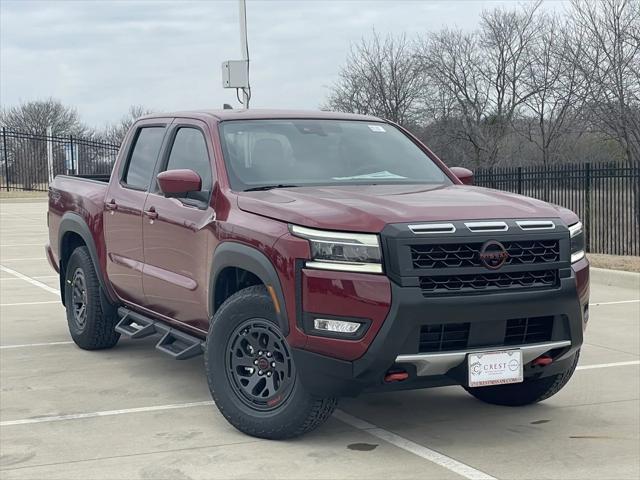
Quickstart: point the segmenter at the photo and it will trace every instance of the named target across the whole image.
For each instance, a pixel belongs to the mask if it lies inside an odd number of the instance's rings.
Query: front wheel
[[[264,286],[254,286],[239,291],[224,302],[211,321],[207,342],[205,361],[210,391],[219,410],[234,427],[251,436],[270,439],[284,439],[298,436],[316,428],[330,417],[336,405],[336,399],[313,396],[304,388],[298,377],[290,347],[279,328],[271,299]]]
[[[470,388],[464,387],[471,395],[480,400],[487,403],[504,406],[522,406],[542,401],[554,395],[562,389],[568,382],[572,376],[576,368],[579,358],[580,351],[578,350],[574,355],[568,367],[565,371],[558,374],[538,379],[526,380],[521,383],[483,387]]]

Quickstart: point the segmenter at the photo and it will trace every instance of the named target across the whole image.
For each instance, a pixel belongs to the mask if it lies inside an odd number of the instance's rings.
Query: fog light
[[[356,322],[352,322],[339,320],[325,319],[314,319],[314,329],[321,331],[351,334],[355,333],[359,329],[361,324]]]

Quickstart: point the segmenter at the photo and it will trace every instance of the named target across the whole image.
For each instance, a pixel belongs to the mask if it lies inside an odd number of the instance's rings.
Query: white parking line
[[[636,299],[638,300],[629,300],[619,301],[603,302],[591,303],[588,305],[592,306],[609,305],[619,304],[640,303],[640,299]]]
[[[36,280],[53,279],[58,278],[58,275],[45,275],[41,276],[33,276],[29,278]],[[21,278],[15,277],[2,277],[4,278],[0,278],[0,282],[5,281],[13,281],[22,280]]]
[[[25,281],[46,291],[54,294],[59,295],[60,294],[59,290],[49,286],[44,283],[34,279],[28,276],[14,270],[6,267],[4,265],[0,265],[0,271],[10,274]]]
[[[46,304],[61,304],[60,300],[56,300],[52,301],[28,302],[8,303],[4,303],[0,304],[0,307],[17,306],[35,305]]]
[[[333,415],[341,421],[355,428],[363,431],[381,439],[397,447],[414,454],[461,476],[468,479],[477,480],[496,480],[496,478],[472,467],[427,447],[418,444],[412,441],[346,413],[341,410],[336,410]]]
[[[403,437],[346,413],[341,410],[336,410],[334,416],[339,420],[355,428],[363,431],[397,447],[427,460],[465,478],[475,480],[497,480],[496,478],[484,472],[429,448],[414,442]],[[4,427],[82,419],[137,413],[153,412],[214,405],[214,401],[201,401],[178,404],[173,404],[94,412],[39,417],[5,421],[0,422],[0,427]],[[579,366],[576,370],[581,370],[636,365],[640,365],[640,360],[632,361]],[[36,346],[41,344],[32,344],[30,345],[2,346],[4,348]],[[53,342],[48,345],[60,344],[66,342]]]
[[[640,365],[640,360],[631,361],[619,362],[601,364],[587,365],[582,365],[577,367],[576,370],[586,370],[604,368],[635,365]]]
[[[100,417],[134,413],[138,413],[169,410],[213,405],[214,401],[204,401],[200,402],[194,402],[178,404],[160,405],[155,406],[104,411],[83,413],[31,418],[0,422],[0,427],[51,422],[80,419]]]
[[[212,401],[205,401],[201,402],[195,402],[145,407],[86,413],[57,416],[49,416],[9,421],[0,422],[0,426],[18,425],[32,423],[42,423],[73,419],[86,418],[144,412],[149,411],[157,411],[206,405],[213,405]],[[636,365],[640,365],[640,360],[631,361],[578,366],[576,370],[581,370]],[[69,341],[67,342],[54,342],[38,344],[6,345],[0,347],[1,348],[20,348],[36,346],[56,345],[66,343],[74,343]],[[370,428],[378,428],[375,425]]]
[[[34,347],[49,346],[62,345],[73,344],[73,341],[59,341],[61,342],[38,343],[27,344],[7,345],[0,345],[0,349],[10,349],[25,348]]]
[[[28,257],[26,258],[3,258],[2,261],[27,261],[42,260],[46,260],[46,257]]]
[[[14,247],[33,246],[39,246],[44,247],[45,245],[45,243],[25,243],[23,244],[0,244],[0,247]]]

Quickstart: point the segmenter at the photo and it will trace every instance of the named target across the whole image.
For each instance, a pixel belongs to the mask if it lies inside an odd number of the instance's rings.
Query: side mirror
[[[157,175],[157,181],[162,192],[168,197],[180,197],[190,192],[200,191],[202,183],[201,177],[195,171],[188,169],[175,169],[162,172]]]
[[[450,170],[463,184],[468,185],[473,185],[474,175],[472,171],[468,169],[461,167],[451,167]]]

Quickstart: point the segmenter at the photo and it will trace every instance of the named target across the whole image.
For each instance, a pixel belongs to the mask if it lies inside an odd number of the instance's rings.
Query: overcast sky
[[[3,106],[51,96],[77,108],[83,120],[94,127],[118,120],[131,104],[140,104],[157,111],[221,107],[224,102],[237,106],[235,91],[221,87],[221,62],[240,58],[237,1],[153,1],[112,0],[108,1],[0,0],[0,100]],[[384,1],[380,0],[356,1],[247,1],[247,11],[251,65],[252,107],[317,108],[326,98],[327,88],[335,79],[352,43],[371,33],[374,27],[380,34],[405,32],[409,35],[456,25],[465,29],[474,29],[483,8],[516,6],[516,1]],[[543,8],[562,9],[562,1],[547,1]]]

